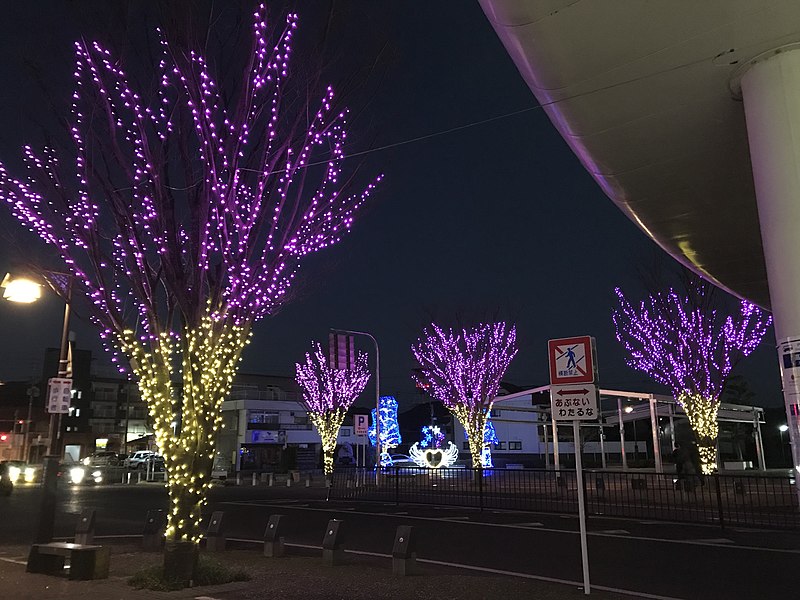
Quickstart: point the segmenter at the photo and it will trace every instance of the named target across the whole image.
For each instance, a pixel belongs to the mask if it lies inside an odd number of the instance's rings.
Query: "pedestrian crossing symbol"
[[[548,344],[549,351],[551,384],[594,383],[595,375],[593,346],[594,340],[588,336],[550,340]]]

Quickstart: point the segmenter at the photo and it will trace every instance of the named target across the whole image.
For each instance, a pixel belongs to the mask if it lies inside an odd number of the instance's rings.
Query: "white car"
[[[144,468],[148,460],[152,459],[156,454],[152,451],[138,451],[124,460],[124,466],[130,469]]]

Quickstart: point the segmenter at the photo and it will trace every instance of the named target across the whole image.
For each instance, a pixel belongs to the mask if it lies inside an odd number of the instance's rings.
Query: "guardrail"
[[[587,514],[617,517],[737,526],[800,529],[800,512],[793,480],[787,477],[719,474],[685,477],[670,474],[585,470],[582,483],[585,492]],[[577,480],[575,471],[566,470],[441,468],[393,467],[383,469],[382,484],[376,488],[374,470],[354,467],[336,467],[328,498],[338,500],[373,500],[400,504],[413,503],[560,513],[577,513]]]

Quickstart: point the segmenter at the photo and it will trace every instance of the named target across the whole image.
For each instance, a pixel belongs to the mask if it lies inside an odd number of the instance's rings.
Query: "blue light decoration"
[[[486,423],[484,429],[483,448],[480,459],[483,468],[492,468],[494,467],[491,454],[491,445],[497,445],[499,442],[495,429],[491,421],[491,410],[487,414]],[[466,439],[469,439],[465,430],[464,434]]]
[[[421,431],[423,436],[419,443],[420,448],[429,448],[440,449],[445,437],[438,426],[433,425],[429,426],[424,426]]]
[[[380,453],[380,464],[384,467],[392,466],[393,462],[388,452],[388,450],[397,446],[402,442],[397,415],[398,413],[398,404],[396,400],[393,396],[381,396],[379,400],[380,414],[380,440],[381,444]],[[371,413],[372,423],[368,431],[368,438],[371,445],[375,447],[376,443],[375,423],[376,421],[376,409],[372,409]]]

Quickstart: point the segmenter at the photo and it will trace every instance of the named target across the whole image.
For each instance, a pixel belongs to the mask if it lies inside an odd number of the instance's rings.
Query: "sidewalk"
[[[290,556],[276,559],[262,557],[259,546],[238,548],[212,556],[221,563],[245,569],[252,576],[250,581],[187,589],[175,592],[159,592],[132,589],[127,582],[128,577],[142,568],[160,563],[161,553],[141,553],[136,545],[129,544],[107,544],[111,549],[111,571],[109,579],[96,581],[72,581],[50,576],[25,573],[25,565],[28,548],[19,546],[0,546],[0,589],[3,597],[16,600],[161,599],[201,598],[219,600],[276,598],[319,600],[327,599],[370,600],[416,599],[425,600],[480,600],[492,598],[529,598],[539,600],[576,600],[586,597],[581,590],[568,585],[543,581],[479,574],[456,569],[420,565],[419,574],[411,577],[393,577],[389,559],[347,554],[345,565],[334,567],[324,567],[318,551],[290,549]],[[590,597],[598,600],[630,600],[630,596],[593,591]]]

